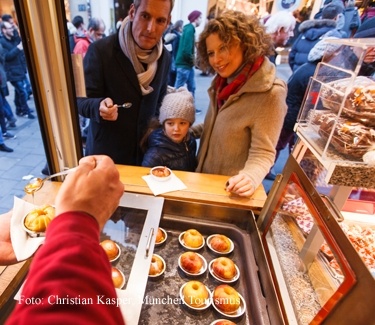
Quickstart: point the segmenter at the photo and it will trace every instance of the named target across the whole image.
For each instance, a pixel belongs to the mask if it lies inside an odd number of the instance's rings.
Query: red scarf
[[[217,101],[218,109],[220,109],[224,102],[228,99],[230,95],[237,93],[238,91],[244,84],[260,67],[264,60],[264,56],[257,58],[254,63],[250,63],[246,64],[233,81],[229,84],[227,84],[227,79],[219,76],[221,75],[217,75],[216,80],[215,87],[217,95]]]

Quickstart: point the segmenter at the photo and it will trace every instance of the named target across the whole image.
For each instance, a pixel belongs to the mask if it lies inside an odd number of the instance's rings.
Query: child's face
[[[189,130],[190,124],[187,120],[179,118],[175,118],[171,119],[167,119],[164,123],[165,134],[174,142],[178,143],[182,142],[186,135]]]

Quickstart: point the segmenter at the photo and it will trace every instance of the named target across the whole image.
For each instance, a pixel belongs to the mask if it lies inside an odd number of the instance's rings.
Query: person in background
[[[180,88],[186,84],[188,89],[193,95],[194,98],[196,85],[195,82],[195,73],[194,69],[195,63],[195,31],[196,27],[200,26],[202,19],[202,13],[197,10],[193,10],[188,16],[189,23],[183,27],[182,35],[180,41],[176,57],[175,63],[177,71],[176,77],[175,88]]]
[[[171,28],[169,33],[165,34],[164,38],[165,42],[165,45],[170,45],[171,49],[170,51],[172,60],[169,76],[168,83],[168,85],[173,87],[175,85],[176,77],[176,67],[175,62],[179,45],[180,39],[182,34],[183,20],[179,20],[175,22]]]
[[[237,11],[226,11],[216,18],[210,20],[200,35],[198,43],[198,54],[203,68],[210,66],[215,70],[216,74],[208,91],[210,101],[204,123],[193,127],[194,134],[200,138],[200,145],[198,153],[198,164],[196,172],[218,174],[231,176],[227,183],[226,190],[231,193],[247,197],[251,195],[260,184],[274,163],[276,145],[287,109],[285,101],[287,91],[285,82],[276,77],[276,66],[266,57],[271,54],[273,45],[271,37],[255,15],[246,15]]]
[[[271,62],[275,64],[277,55],[276,48],[279,47],[283,47],[288,43],[289,38],[293,36],[293,31],[296,23],[295,19],[291,13],[287,11],[280,11],[270,16],[271,17],[266,21],[265,25],[267,33],[271,36],[273,44],[273,54],[269,56]]]
[[[332,3],[333,0],[326,0],[323,2],[323,6],[321,6],[318,12],[314,15],[313,19],[321,19],[322,17],[322,12],[324,7],[329,4]]]
[[[291,47],[300,34],[299,27],[301,23],[309,19],[311,14],[312,9],[313,8],[304,6],[301,10],[297,10],[293,11],[293,15],[295,18],[296,22],[295,27],[293,32],[293,36],[290,37],[287,43],[287,47]]]
[[[115,301],[117,297],[111,274],[111,265],[106,254],[99,244],[99,235],[106,222],[117,208],[121,197],[124,191],[124,186],[120,181],[119,174],[112,160],[105,156],[92,156],[81,159],[77,170],[66,177],[55,199],[55,207],[56,216],[48,226],[44,243],[35,254],[18,302],[6,324],[24,324],[29,323],[31,318],[37,324],[55,324],[59,323],[70,324],[76,323],[89,324],[125,324],[118,304],[112,304],[98,303],[98,296]],[[57,302],[57,298],[83,299],[92,299],[92,303],[83,304],[62,304]],[[29,299],[39,298],[44,303],[36,304],[28,303]]]
[[[0,96],[0,124],[2,131],[2,137],[8,139],[13,139],[17,137],[11,133],[7,131],[7,123],[6,123],[4,107]]]
[[[25,81],[27,72],[26,61],[23,49],[23,44],[20,37],[14,37],[14,27],[8,22],[4,21],[0,26],[3,35],[0,39],[0,44],[2,45],[5,62],[5,68],[7,79],[13,86],[15,90],[15,97],[14,99],[16,107],[16,114],[20,116],[24,116],[34,120],[35,117],[32,113],[27,103],[28,95],[25,85]]]
[[[317,65],[321,60],[325,52],[330,53],[334,53],[341,45],[333,45],[325,42],[325,39],[336,39],[339,37],[327,36],[320,41],[313,47],[308,56],[308,61],[296,70],[291,76],[288,81],[288,91],[286,101],[288,109],[280,135],[276,148],[276,152],[275,163],[277,160],[281,151],[289,145],[289,152],[290,154],[294,144],[295,136],[294,128],[298,114],[302,106],[303,100],[311,78],[314,74]]]
[[[70,33],[69,38],[69,44],[71,53],[73,53],[76,42],[76,38],[79,37],[84,37],[86,31],[83,17],[79,15],[78,15],[73,18],[72,23],[75,28],[75,32],[74,33]]]
[[[13,152],[14,150],[10,148],[5,145],[3,136],[3,132],[1,128],[1,125],[0,128],[0,151],[7,152]]]
[[[196,140],[189,129],[195,120],[195,112],[194,99],[191,93],[185,87],[177,89],[168,86],[168,91],[161,104],[159,118],[151,122],[150,128],[142,141],[142,145],[145,149],[145,154],[143,159],[142,166],[150,167],[161,166],[166,166],[173,170],[195,171],[197,165],[196,156],[196,148],[197,150]]]
[[[20,43],[21,41],[21,39],[18,25],[17,25],[12,16],[13,15],[8,14],[4,14],[2,17],[2,21],[4,22],[8,22],[14,29],[13,33],[13,37],[19,41]],[[26,90],[27,94],[27,99],[30,99],[31,95],[33,94],[29,78],[28,73],[26,73],[26,76],[24,80],[24,86]]]
[[[340,54],[330,61],[336,66],[341,67],[345,69],[352,69],[352,70],[356,67],[359,58],[362,54],[362,50],[360,50],[356,47],[352,47],[346,46]],[[357,75],[368,76],[374,76],[375,72],[375,46],[373,47],[369,46],[366,50],[363,61],[362,65]],[[375,38],[375,17],[367,20],[363,23],[361,25],[356,32],[353,37],[354,39],[371,38]]]
[[[73,54],[79,54],[84,58],[90,45],[94,42],[103,38],[105,34],[104,35],[105,29],[105,24],[103,20],[99,18],[90,18],[87,30],[81,35],[83,36],[76,35],[74,39],[75,43]],[[79,120],[80,127],[82,140],[84,145],[85,145],[87,138],[88,128],[90,121],[89,119],[84,117],[80,115]]]
[[[369,0],[369,1],[366,8],[365,7],[360,17],[362,23],[363,23],[367,20],[375,17],[375,0]]]
[[[333,2],[323,7],[322,14],[322,18],[304,21],[299,28],[301,34],[294,43],[289,54],[289,66],[294,72],[298,67],[307,62],[307,57],[310,51],[314,46],[318,42],[322,39],[327,32],[334,29],[339,29],[336,20],[340,14],[342,14],[344,7],[341,1],[339,2]]]
[[[345,18],[345,22],[343,27],[342,30],[346,32],[348,38],[352,37],[360,26],[361,24],[360,16],[358,12],[358,10],[355,5],[355,1],[353,0],[345,0],[344,2],[345,8],[343,13]]]
[[[105,34],[105,24],[103,20],[99,18],[94,18],[89,19],[89,25],[88,23],[87,31],[81,36],[76,36],[75,39],[75,44],[73,52],[73,54],[80,54],[84,57],[85,56],[90,45],[91,44],[96,41],[103,38]]]
[[[7,127],[11,128],[15,128],[17,119],[16,119],[8,102],[5,97],[9,95],[9,90],[7,84],[6,71],[5,73],[4,65],[5,61],[3,53],[4,53],[2,46],[0,42],[0,109],[3,113],[4,118],[8,121],[8,124],[5,124],[5,130],[3,127],[3,132],[7,133],[6,132]]]
[[[116,30],[118,31],[120,28],[122,24],[123,20],[123,19],[121,16],[118,21],[116,23]]]
[[[162,36],[170,21],[174,0],[135,0],[129,9],[129,14],[123,22],[118,33],[106,37],[91,44],[84,59],[84,67],[87,98],[77,98],[78,110],[81,115],[90,119],[85,151],[85,155],[100,154],[105,154],[111,157],[116,164],[133,165],[141,165],[143,158],[143,153],[140,147],[140,142],[148,127],[148,123],[152,117],[158,116],[161,102],[166,93],[170,63],[170,55],[163,45]],[[125,103],[123,107],[119,106]]]

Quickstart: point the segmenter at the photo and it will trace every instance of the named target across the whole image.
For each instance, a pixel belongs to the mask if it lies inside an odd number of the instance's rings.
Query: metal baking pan
[[[265,313],[265,299],[262,293],[258,276],[258,268],[255,261],[249,234],[235,225],[211,220],[168,215],[163,215],[160,226],[167,231],[168,237],[164,244],[154,249],[154,253],[160,255],[166,262],[166,271],[158,278],[150,279],[147,284],[139,324],[210,324],[214,321],[221,318],[227,318],[238,324],[268,324],[268,317]],[[181,271],[178,265],[178,257],[187,250],[179,242],[178,238],[180,233],[190,228],[196,228],[206,239],[209,235],[217,233],[223,234],[231,238],[234,244],[234,251],[226,256],[232,259],[237,265],[240,270],[240,277],[236,282],[231,284],[244,298],[246,302],[246,310],[244,314],[237,318],[226,317],[217,312],[212,305],[206,310],[199,312],[191,309],[181,302],[179,294],[180,287],[185,283],[191,280],[197,280],[202,282],[212,291],[221,283],[212,277],[208,270],[203,275],[191,277]],[[197,252],[209,262],[219,256],[205,246]]]

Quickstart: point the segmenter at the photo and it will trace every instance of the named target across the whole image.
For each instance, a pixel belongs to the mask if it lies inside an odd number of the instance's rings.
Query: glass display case
[[[337,185],[373,188],[375,183],[375,79],[367,75],[369,66],[366,59],[366,55],[369,49],[375,46],[375,39],[329,39],[326,51],[322,60],[318,65],[308,87],[295,129],[298,136],[305,146],[310,149],[327,171],[326,178],[327,183]]]
[[[373,322],[373,303],[375,296],[375,281],[371,273],[375,271],[374,258],[375,227],[364,227],[360,231],[357,224],[348,223],[327,197],[320,196],[295,159],[291,155],[281,176],[279,175],[258,220],[261,241],[279,300],[280,307],[285,318],[285,324],[367,324]]]

